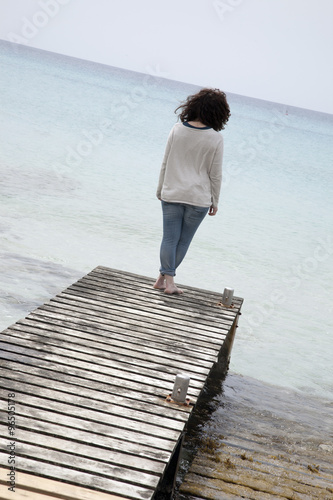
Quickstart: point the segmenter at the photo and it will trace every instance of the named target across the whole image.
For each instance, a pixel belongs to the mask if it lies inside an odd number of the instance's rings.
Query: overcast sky
[[[204,86],[218,87],[229,92],[315,110],[333,114],[333,73],[332,60],[333,38],[333,0],[89,0],[0,0],[0,39],[8,40],[51,51],[145,73],[155,72],[167,78]]]

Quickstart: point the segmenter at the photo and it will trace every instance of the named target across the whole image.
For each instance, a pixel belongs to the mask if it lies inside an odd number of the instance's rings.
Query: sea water
[[[167,135],[177,118],[173,111],[188,95],[197,91],[198,87],[161,78],[153,67],[145,75],[0,41],[1,148],[0,167],[0,220],[1,244],[0,329],[4,329],[97,266],[102,265],[152,277],[158,275],[161,232],[161,209],[155,193]],[[202,224],[176,277],[177,282],[223,293],[226,286],[245,299],[233,349],[230,370],[234,373],[298,393],[304,396],[332,399],[332,367],[333,287],[332,282],[333,116],[227,93],[232,116],[223,132],[225,147],[221,199],[217,217],[207,217]]]

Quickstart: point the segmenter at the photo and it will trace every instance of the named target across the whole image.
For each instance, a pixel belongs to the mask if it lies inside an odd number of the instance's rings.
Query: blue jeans
[[[175,276],[175,271],[184,258],[195,233],[204,218],[208,212],[209,208],[195,206],[179,203],[171,203],[162,201],[163,221],[163,237],[160,250],[160,260],[161,262],[160,273]]]

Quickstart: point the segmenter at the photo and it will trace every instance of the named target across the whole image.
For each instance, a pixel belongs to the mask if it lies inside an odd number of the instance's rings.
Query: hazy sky
[[[225,91],[325,112],[333,114],[333,70],[332,61],[333,39],[333,0],[83,0],[0,0],[0,38],[59,53],[146,73],[153,73],[172,79],[204,86],[219,87]]]

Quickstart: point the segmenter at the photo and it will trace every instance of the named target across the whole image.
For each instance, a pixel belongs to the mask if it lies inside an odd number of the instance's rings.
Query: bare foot
[[[183,290],[179,288],[175,285],[170,285],[165,288],[164,293],[169,294],[183,294]]]
[[[184,292],[175,285],[173,276],[165,275],[166,281],[166,289],[165,287],[164,293],[171,294],[181,294]]]
[[[156,289],[160,289],[164,290],[166,287],[165,280],[165,276],[164,276],[160,274],[155,283],[153,287]]]

